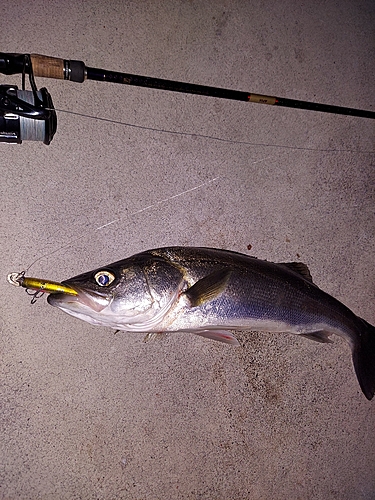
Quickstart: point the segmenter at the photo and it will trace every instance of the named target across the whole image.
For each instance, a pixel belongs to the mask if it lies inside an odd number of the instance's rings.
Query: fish
[[[375,327],[352,312],[349,308],[314,284],[308,267],[301,262],[274,263],[244,254],[222,249],[174,246],[148,250],[89,272],[62,281],[63,291],[56,290],[48,296],[48,303],[75,317],[94,325],[106,326],[120,331],[144,333],[149,338],[168,332],[188,332],[233,345],[240,345],[232,331],[249,331],[291,333],[322,343],[332,342],[331,335],[337,335],[345,339],[350,345],[354,369],[361,389],[367,399],[371,401],[375,392]]]

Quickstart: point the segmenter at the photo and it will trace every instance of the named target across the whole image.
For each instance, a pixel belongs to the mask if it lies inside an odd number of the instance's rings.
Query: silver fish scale
[[[237,319],[242,323],[245,319],[250,327],[251,319],[277,321],[291,325],[307,326],[325,323],[335,328],[344,329],[350,332],[355,328],[357,318],[349,309],[299,274],[282,264],[276,264],[234,252],[213,249],[197,248],[173,247],[154,251],[151,254],[163,257],[173,265],[177,265],[184,269],[189,282],[193,283],[219,268],[228,267],[232,272],[225,291],[215,299],[199,307],[201,317],[205,317],[205,324],[233,325]],[[183,311],[188,316],[187,321],[190,325],[196,311],[192,308]]]

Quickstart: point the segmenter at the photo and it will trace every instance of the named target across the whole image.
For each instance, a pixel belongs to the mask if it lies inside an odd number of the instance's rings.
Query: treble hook
[[[21,271],[20,273],[12,273],[7,276],[7,278],[8,282],[16,286],[24,286],[25,275],[25,271]],[[25,291],[28,295],[32,296],[31,303],[31,304],[35,304],[36,300],[42,296],[44,292],[40,289],[36,291],[28,288],[27,287]]]
[[[29,303],[34,304],[35,304],[38,298],[39,299],[44,293],[42,290],[34,291],[30,289],[25,289],[26,293],[30,296],[32,296],[31,302]]]

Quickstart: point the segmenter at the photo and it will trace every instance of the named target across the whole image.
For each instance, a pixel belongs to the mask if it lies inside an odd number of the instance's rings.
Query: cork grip
[[[35,54],[31,54],[31,58],[34,76],[59,79],[64,79],[64,59],[57,58],[41,55]]]

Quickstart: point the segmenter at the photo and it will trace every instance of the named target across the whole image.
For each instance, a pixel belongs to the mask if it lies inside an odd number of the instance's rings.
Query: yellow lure
[[[26,289],[35,290],[45,293],[63,293],[73,295],[78,295],[77,291],[70,287],[58,282],[50,281],[37,278],[23,276],[23,273],[11,273],[8,277],[8,281],[12,284],[16,286],[21,286]]]

